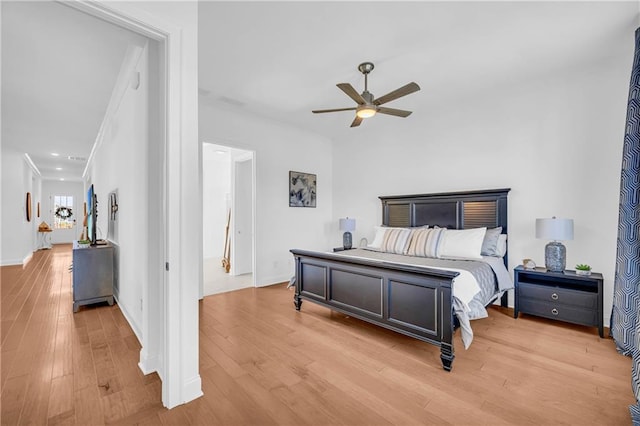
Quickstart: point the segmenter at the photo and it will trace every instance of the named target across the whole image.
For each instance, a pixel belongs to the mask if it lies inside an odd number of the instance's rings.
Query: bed
[[[300,311],[303,300],[312,302],[440,347],[442,366],[447,371],[451,371],[454,358],[453,335],[458,326],[464,330],[470,326],[460,311],[462,278],[476,272],[467,272],[466,267],[483,269],[476,265],[486,260],[450,260],[434,259],[434,264],[422,257],[408,256],[406,246],[403,253],[381,253],[376,250],[347,250],[336,253],[291,249],[295,262],[295,308]],[[485,229],[501,233],[505,242],[507,231],[507,196],[510,189],[471,191],[413,195],[381,196],[383,232],[389,233],[391,229],[408,229],[412,236],[414,232],[429,233],[420,229],[445,229],[449,236]],[[491,268],[502,269],[502,279],[499,283],[496,272],[491,289],[481,291],[483,296],[473,295],[485,307],[500,298],[502,306],[507,306],[507,291],[511,282],[507,268],[508,262],[506,250],[493,260]]]

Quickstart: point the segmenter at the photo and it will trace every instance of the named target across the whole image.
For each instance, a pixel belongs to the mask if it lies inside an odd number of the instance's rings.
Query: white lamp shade
[[[536,238],[541,239],[560,241],[567,240],[572,240],[574,232],[573,227],[573,219],[553,218],[540,218],[536,219]]]
[[[348,218],[341,218],[339,221],[339,227],[341,231],[350,232],[354,231],[356,227],[356,223],[355,219],[346,217]]]

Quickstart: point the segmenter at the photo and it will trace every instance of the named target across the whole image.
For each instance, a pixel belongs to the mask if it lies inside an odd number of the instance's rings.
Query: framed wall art
[[[316,188],[317,182],[316,175],[314,174],[293,171],[289,171],[289,207],[316,207]]]
[[[28,192],[26,194],[26,219],[29,223],[31,221],[32,213],[31,198],[31,194],[32,193]]]

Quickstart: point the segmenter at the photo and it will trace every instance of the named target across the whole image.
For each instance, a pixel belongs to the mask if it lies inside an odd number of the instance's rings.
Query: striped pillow
[[[439,258],[439,248],[443,233],[446,229],[442,228],[434,228],[432,229],[414,229],[412,233],[412,237],[406,254],[411,256]]]
[[[405,254],[407,244],[411,235],[411,230],[407,228],[389,228],[385,230],[383,239],[382,243],[380,247],[380,251],[397,254]]]

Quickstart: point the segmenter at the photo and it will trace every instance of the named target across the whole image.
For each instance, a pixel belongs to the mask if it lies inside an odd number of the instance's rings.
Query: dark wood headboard
[[[380,196],[383,212],[382,225],[396,227],[414,227],[426,225],[444,227],[452,229],[468,229],[482,227],[492,228],[501,226],[503,235],[508,232],[507,219],[507,198],[510,188],[500,189],[428,194],[389,196]],[[508,260],[505,255],[505,266]]]

